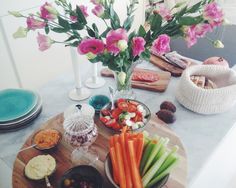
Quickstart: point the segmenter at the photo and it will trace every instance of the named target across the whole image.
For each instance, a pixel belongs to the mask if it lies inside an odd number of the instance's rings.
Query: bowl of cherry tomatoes
[[[131,99],[127,99],[119,98],[121,99],[117,99],[114,103],[115,104],[113,109],[111,109],[112,105],[109,103],[101,109],[100,114],[100,120],[103,124],[105,126],[115,131],[121,131],[124,126],[127,126],[128,131],[137,131],[145,127],[151,117],[151,113],[148,107],[144,104],[143,103],[136,100]]]

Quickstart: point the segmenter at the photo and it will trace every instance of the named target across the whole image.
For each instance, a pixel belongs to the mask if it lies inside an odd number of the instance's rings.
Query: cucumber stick
[[[164,137],[163,139],[162,137],[157,144],[156,143],[151,153],[148,158],[143,170],[142,171],[142,176],[145,175],[146,171],[147,172],[151,165],[153,160],[160,150],[165,141]]]
[[[150,188],[154,185],[160,180],[172,171],[172,169],[176,167],[179,161],[179,158],[177,158],[170,164],[171,165],[167,168],[157,176],[150,181],[145,188]]]
[[[140,172],[142,172],[144,168],[145,164],[148,159],[148,158],[150,155],[153,149],[156,144],[151,141],[149,141],[145,148],[144,153],[141,160],[140,167]]]
[[[145,187],[146,187],[155,174],[161,166],[165,160],[168,155],[168,154],[169,153],[165,152],[156,163],[152,166],[151,167],[147,172],[142,179],[143,185]]]

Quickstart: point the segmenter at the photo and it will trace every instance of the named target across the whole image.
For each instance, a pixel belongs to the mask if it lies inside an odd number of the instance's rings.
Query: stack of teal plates
[[[3,132],[15,131],[23,128],[28,126],[41,112],[42,108],[42,101],[40,96],[35,92],[29,90],[15,89],[8,89],[0,91],[0,133]]]

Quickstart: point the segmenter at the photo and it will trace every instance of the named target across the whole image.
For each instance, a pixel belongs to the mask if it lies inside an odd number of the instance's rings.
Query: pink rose
[[[159,5],[158,9],[154,11],[155,14],[159,14],[164,20],[168,21],[172,19],[172,17],[171,10],[170,10],[167,8],[162,4],[160,5]]]
[[[212,27],[218,26],[222,24],[224,19],[224,15],[223,11],[218,5],[216,2],[212,2],[208,4],[207,4],[204,9],[203,15],[204,19],[206,19]]]
[[[123,43],[123,41],[127,42],[128,40],[128,38],[126,30],[122,28],[120,28],[116,30],[112,30],[109,32],[108,33],[106,37],[107,50],[113,54],[116,55],[123,49],[119,48],[119,42],[122,43]]]
[[[78,45],[77,50],[80,54],[84,55],[85,54],[91,53],[95,55],[102,53],[104,50],[104,44],[102,40],[97,39],[93,38],[88,38],[90,39],[86,39],[82,40],[80,44]]]
[[[170,51],[170,38],[167,34],[163,34],[159,36],[153,43],[151,49],[152,53],[159,55],[162,55]]]
[[[134,37],[132,40],[132,52],[134,57],[139,56],[140,56],[141,53],[145,50],[144,45],[145,47],[146,41],[145,42],[144,38],[140,37]]]
[[[31,16],[27,17],[27,21],[26,19],[27,24],[27,28],[31,30],[34,30],[44,28],[46,25],[46,23],[35,19],[33,16]]]
[[[39,49],[40,51],[44,51],[51,47],[51,44],[53,44],[53,40],[49,37],[45,35],[43,35],[39,33],[38,32],[37,42],[38,40]]]
[[[92,13],[98,17],[102,18],[104,15],[104,7],[101,5],[100,4],[96,5],[92,10]]]
[[[46,2],[43,6],[40,7],[40,17],[44,19],[51,20],[53,20],[57,18],[57,15],[55,13],[56,11],[54,7],[50,4]],[[54,10],[54,14],[53,12]]]

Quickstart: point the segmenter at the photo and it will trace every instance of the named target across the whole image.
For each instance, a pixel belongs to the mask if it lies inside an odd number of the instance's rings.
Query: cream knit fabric
[[[183,73],[178,84],[176,92],[176,97],[179,102],[184,106],[189,109],[195,112],[205,114],[212,114],[221,113],[226,111],[232,107],[236,102],[236,73],[234,70],[218,65],[195,65],[186,69]],[[197,86],[190,80],[190,75],[201,75],[205,76],[211,80],[217,85],[218,89],[204,89]]]

